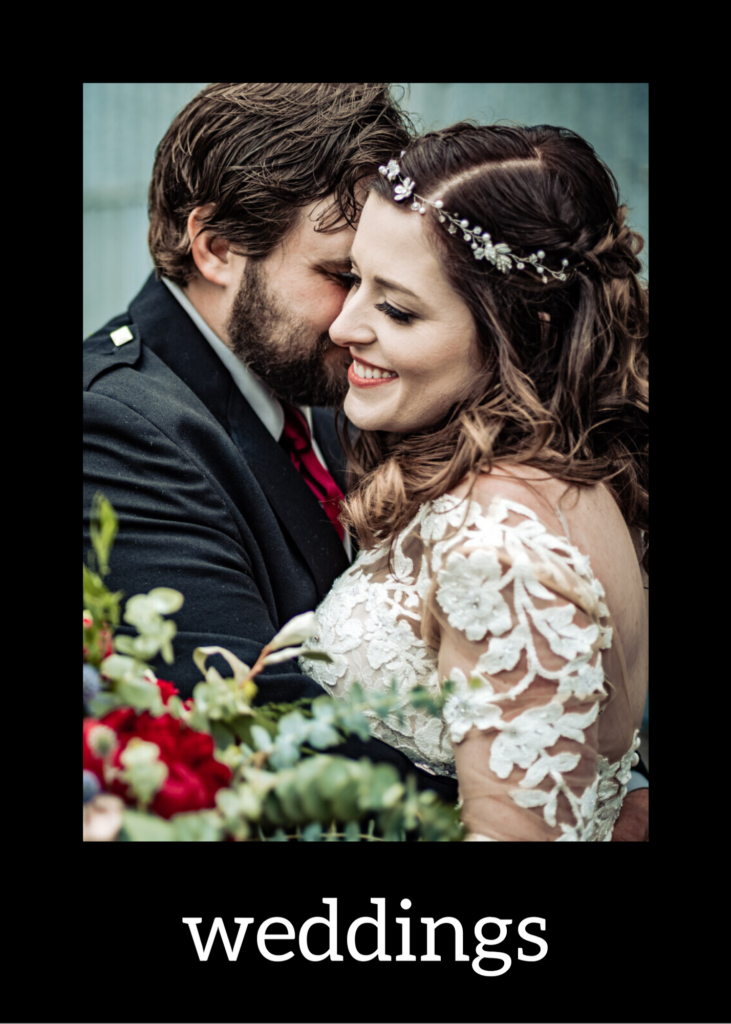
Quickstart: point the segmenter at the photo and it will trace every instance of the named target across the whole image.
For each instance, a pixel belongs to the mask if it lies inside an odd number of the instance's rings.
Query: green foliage
[[[121,780],[127,784],[141,807],[146,807],[163,784],[168,775],[167,765],[159,759],[160,750],[156,744],[133,737],[127,744],[119,757],[124,769],[119,774]]]
[[[216,792],[216,808],[162,819],[146,811],[166,777],[167,769],[155,744],[132,739],[121,754],[118,772],[138,802],[137,810],[125,809],[120,839],[128,841],[291,841],[402,842],[408,837],[426,841],[460,841],[464,834],[455,805],[443,803],[432,791],[418,792],[414,776],[402,782],[393,766],[323,753],[353,734],[366,741],[370,735],[368,715],[404,721],[405,702],[394,679],[385,693],[366,693],[360,684],[353,685],[343,701],[326,696],[252,707],[257,688],[250,675],[281,656],[295,657],[298,650],[285,645],[303,642],[315,629],[314,615],[308,612],[285,625],[263,652],[253,671],[227,650],[216,647],[198,648],[193,657],[204,678],[193,690],[194,706],[189,710],[178,697],[171,697],[165,707],[147,662],[159,654],[171,664],[175,623],[163,617],[181,609],[183,594],[165,587],[128,599],[122,618],[137,631],[135,636],[116,634],[109,654],[111,634],[119,623],[122,593],[111,593],[100,578],[109,572],[109,556],[117,528],[115,511],[103,495],[96,495],[92,513],[92,542],[99,574],[84,565],[84,660],[98,668],[106,688],[89,700],[87,710],[97,718],[115,707],[129,706],[156,715],[168,712],[191,728],[212,734],[218,759],[232,769],[231,785]],[[447,682],[436,696],[420,686],[411,691],[409,704],[437,716],[455,685]],[[218,652],[229,664],[233,677],[225,678],[205,661]]]
[[[119,838],[123,840],[134,841],[174,841],[174,835],[172,823],[156,816],[129,809],[125,809],[122,814],[122,829]]]
[[[105,498],[101,492],[96,492],[92,502],[90,522],[90,536],[99,574],[103,576],[108,574],[109,570],[108,566],[109,556],[118,528],[118,519],[110,502]]]

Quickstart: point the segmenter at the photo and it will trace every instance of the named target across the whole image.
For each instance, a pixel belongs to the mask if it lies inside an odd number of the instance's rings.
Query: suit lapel
[[[288,454],[275,440],[237,390],[232,391],[228,413],[232,439],[245,458],[276,514],[308,564],[321,596],[327,593],[336,577],[348,568],[349,562],[336,531],[312,492],[292,464]]]
[[[166,286],[151,277],[129,308],[133,321],[139,326],[142,339],[199,398],[229,435],[251,469],[274,512],[307,563],[321,598],[327,593],[336,577],[346,570],[349,563],[337,533],[310,489],[294,468],[288,455],[268,431],[234,383],[231,375]]]
[[[180,378],[228,433],[227,411],[231,390],[237,390],[230,374],[187,314],[164,284],[151,275],[142,290],[129,307],[133,321],[139,326],[143,342]]]

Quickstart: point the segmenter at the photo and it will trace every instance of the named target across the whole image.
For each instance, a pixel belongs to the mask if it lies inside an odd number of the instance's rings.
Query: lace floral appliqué
[[[550,534],[531,509],[499,497],[487,508],[448,495],[426,504],[394,543],[392,570],[388,567],[388,544],[362,552],[318,608],[319,635],[304,646],[330,652],[333,664],[300,657],[301,669],[338,697],[357,681],[368,691],[385,692],[394,682],[404,697],[417,684],[439,693],[438,652],[421,633],[424,606],[433,584],[434,599],[449,627],[465,637],[468,649],[477,651],[469,677],[456,665],[448,673],[456,688],[446,701],[440,719],[407,707],[404,720],[371,718],[371,733],[437,774],[455,776],[453,745],[462,743],[472,727],[494,735],[489,750],[489,768],[500,781],[517,772],[516,782],[506,790],[515,806],[540,815],[562,841],[608,841],[626,791],[630,768],[637,762],[638,732],[625,756],[612,764],[599,755],[588,783],[578,790],[570,775],[581,760],[586,731],[592,727],[607,696],[600,652],[611,645],[611,628],[601,621],[607,614],[604,589],[592,574],[588,559],[565,539]],[[515,701],[539,677],[546,697],[515,714]],[[576,605],[557,596],[577,592],[585,616],[581,626],[575,622]],[[509,687],[498,692],[487,678],[499,679],[501,673],[511,673]],[[539,657],[537,640],[552,658]]]

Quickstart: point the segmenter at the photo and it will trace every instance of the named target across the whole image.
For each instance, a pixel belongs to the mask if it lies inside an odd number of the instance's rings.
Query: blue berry
[[[87,702],[97,695],[101,687],[99,672],[92,666],[84,663],[83,670],[83,701]]]
[[[83,771],[83,802],[85,803],[91,800],[102,790],[97,776],[92,772],[85,769]]]

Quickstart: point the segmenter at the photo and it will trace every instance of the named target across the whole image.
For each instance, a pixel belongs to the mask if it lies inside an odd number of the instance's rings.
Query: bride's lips
[[[354,386],[360,388],[365,388],[388,384],[398,379],[398,375],[390,377],[374,378],[364,378],[356,375],[354,369],[354,362],[356,361],[362,365],[380,369],[382,369],[360,359],[351,363],[348,368],[348,380]]]

